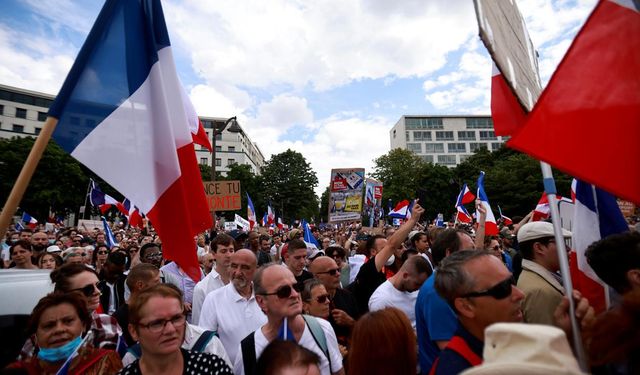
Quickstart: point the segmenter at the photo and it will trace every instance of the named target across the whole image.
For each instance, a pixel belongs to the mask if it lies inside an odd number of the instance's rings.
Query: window
[[[213,121],[207,120],[201,120],[202,123],[204,128],[207,129],[212,129],[213,127]]]
[[[0,103],[0,115],[3,115],[4,113],[4,105],[1,105]]]
[[[203,165],[207,165],[208,163],[208,159],[206,158],[200,158],[200,164]]]
[[[497,138],[495,135],[494,131],[480,131],[480,140],[497,140]]]
[[[221,152],[222,150],[222,146],[215,146],[215,151],[217,152]]]
[[[450,143],[446,146],[448,146],[448,153],[465,153],[466,151],[466,144],[464,143]]]
[[[454,138],[453,131],[436,131],[436,140],[439,141],[450,140],[454,140]]]
[[[41,128],[37,127],[34,128],[35,134],[35,135],[39,135],[41,131]]]
[[[405,125],[406,129],[410,130],[414,129],[443,129],[443,122],[442,118],[405,118]]]
[[[231,166],[231,165],[236,163],[235,160],[236,159],[228,159],[227,166]]]
[[[458,131],[458,140],[462,141],[463,140],[476,140],[476,132],[474,131]]]
[[[16,108],[16,113],[15,117],[17,118],[21,118],[26,119],[27,115],[27,110],[22,108]]]
[[[488,144],[486,143],[475,143],[473,142],[469,144],[470,146],[470,152],[473,152],[480,149],[481,148],[488,148]]]
[[[47,113],[46,112],[42,112],[38,111],[38,121],[45,121],[47,116]]]
[[[235,146],[228,146],[228,151],[231,152],[235,152]]]
[[[422,153],[422,144],[420,143],[407,143],[407,149],[415,153]]]
[[[496,151],[501,148],[502,143],[498,142],[493,142],[492,141],[491,146],[492,151]]]
[[[434,162],[434,156],[432,155],[423,155],[421,156],[425,162],[432,163]]]
[[[220,166],[222,165],[221,160],[220,158],[216,158],[216,166]]]
[[[468,129],[491,129],[493,128],[493,124],[492,119],[487,117],[488,118],[466,118],[466,124]]]
[[[407,130],[405,133],[406,141],[410,141],[410,134]]]
[[[455,165],[456,163],[456,156],[454,155],[438,155],[438,164],[447,165]]]
[[[13,124],[12,126],[12,130],[15,132],[18,132],[23,133],[24,131],[24,126],[22,125]]]
[[[393,130],[393,138],[396,138],[396,130]]]
[[[221,133],[217,133],[215,137],[217,141],[221,141],[222,139],[222,135]]]
[[[471,156],[472,155],[461,155],[460,154],[459,159],[461,163],[463,162]]]
[[[444,144],[442,143],[427,143],[426,145],[425,143],[426,149],[426,153],[444,153]]]
[[[431,133],[430,131],[414,131],[413,133],[414,141],[430,141],[432,140]]]
[[[51,106],[53,100],[42,98],[36,97],[29,95],[13,92],[6,90],[0,89],[0,99],[15,102],[47,108]]]

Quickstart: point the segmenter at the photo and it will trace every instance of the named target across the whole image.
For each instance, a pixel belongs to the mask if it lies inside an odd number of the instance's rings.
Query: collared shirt
[[[245,298],[238,293],[233,283],[229,284],[208,294],[203,304],[200,316],[199,325],[203,328],[216,331],[222,342],[232,363],[235,361],[240,342],[249,334],[268,322],[267,317],[261,310],[257,303],[253,292],[249,299]]]
[[[193,290],[195,286],[195,282],[185,273],[180,269],[176,262],[172,262],[160,268],[165,273],[170,273],[176,276],[180,279],[180,285],[177,286],[182,290],[183,294],[183,301],[190,304],[192,303],[193,295]],[[201,279],[204,278],[204,274],[201,270]]]
[[[458,374],[473,366],[468,361],[457,352],[451,349],[447,346],[441,351],[438,361],[435,373],[435,375],[447,375]],[[454,334],[464,340],[473,353],[482,358],[483,354],[484,342],[474,336],[461,325]]]
[[[193,292],[192,309],[192,322],[198,324],[202,307],[202,306],[207,295],[217,289],[224,287],[225,285],[219,273],[213,268],[207,276],[195,285]]]

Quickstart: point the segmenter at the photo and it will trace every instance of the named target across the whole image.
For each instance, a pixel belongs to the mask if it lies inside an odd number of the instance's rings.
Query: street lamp
[[[216,177],[216,136],[222,133],[226,127],[230,124],[231,125],[228,129],[228,131],[234,133],[239,133],[243,131],[238,124],[236,116],[233,116],[225,121],[224,123],[215,121],[213,122],[212,153],[211,177],[211,181],[215,183]],[[215,229],[216,223],[216,216],[215,211],[212,211],[213,229]]]

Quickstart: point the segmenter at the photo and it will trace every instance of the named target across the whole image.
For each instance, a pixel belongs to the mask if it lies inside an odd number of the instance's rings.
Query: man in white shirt
[[[215,262],[215,266],[206,277],[196,284],[193,291],[192,314],[192,322],[196,323],[199,322],[202,306],[207,295],[212,292],[228,284],[230,280],[229,266],[231,261],[231,256],[234,251],[234,243],[233,238],[226,234],[220,232],[212,241],[210,245],[210,250]]]
[[[255,358],[259,358],[266,346],[275,339],[293,339],[300,345],[316,353],[320,359],[320,371],[322,375],[338,374],[343,375],[342,356],[339,350],[335,334],[329,323],[323,319],[310,317],[313,323],[307,323],[301,314],[302,310],[301,296],[295,288],[298,284],[293,274],[285,265],[269,264],[259,269],[254,278],[254,284],[257,302],[267,315],[268,321],[252,334],[254,343]],[[245,374],[243,351],[239,344],[234,364],[234,371],[236,375]],[[326,353],[318,344],[318,338],[313,335],[324,335],[326,343]],[[311,324],[317,326],[316,333],[312,333]]]
[[[257,267],[257,260],[253,252],[247,249],[241,249],[231,255],[230,269],[231,277],[231,283],[208,294],[204,301],[200,315],[199,326],[206,329],[217,331],[231,361],[234,362],[239,344],[241,340],[266,322],[267,318],[258,305],[254,293],[252,280]]]
[[[397,273],[379,286],[371,296],[368,305],[370,311],[380,310],[389,307],[394,307],[403,311],[407,316],[411,322],[413,328],[416,329],[415,305],[420,287],[432,273],[429,263],[421,256],[414,255],[408,258]]]

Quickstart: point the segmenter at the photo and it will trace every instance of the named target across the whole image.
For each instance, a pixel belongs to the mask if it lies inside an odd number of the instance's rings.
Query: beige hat
[[[534,375],[561,374],[570,375],[587,374],[582,372],[572,352],[564,332],[556,327],[544,325],[517,323],[497,323],[488,327],[485,331],[485,342],[483,354],[484,362],[480,365],[466,370],[462,374],[466,375],[489,374],[511,374]]]
[[[301,234],[301,231],[298,229],[292,229],[288,234],[289,239],[293,240],[294,239],[299,235]]]
[[[527,223],[520,228],[517,234],[517,238],[519,243],[536,239],[544,238],[549,237],[554,237],[554,231],[553,224],[548,222],[540,221],[533,222]],[[562,228],[563,237],[571,237],[572,233]]]

